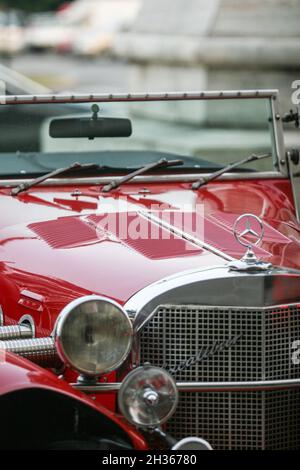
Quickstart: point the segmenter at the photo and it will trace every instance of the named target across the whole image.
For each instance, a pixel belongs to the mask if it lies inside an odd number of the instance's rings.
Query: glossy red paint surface
[[[99,404],[90,399],[87,395],[75,390],[65,381],[59,379],[50,372],[41,368],[22,358],[16,356],[12,354],[6,353],[4,358],[2,355],[0,365],[0,396],[15,391],[26,389],[39,388],[53,391],[64,394],[96,410],[117,424],[121,428],[127,432],[136,450],[142,450],[147,449],[147,444],[141,435],[126,422],[123,418],[118,416]]]
[[[185,213],[188,208],[195,212],[197,204],[204,208],[203,229],[197,234],[198,238],[230,256],[240,258],[245,250],[235,241],[232,230],[233,223],[238,216],[246,212],[254,213],[264,221],[265,229],[264,241],[256,254],[276,265],[300,269],[300,227],[295,218],[289,180],[250,180],[248,181],[216,182],[196,192],[191,190],[189,184],[149,184],[141,186],[134,184],[123,186],[120,190],[104,195],[99,187],[93,186],[80,187],[80,194],[76,196],[72,194],[76,188],[72,187],[35,188],[17,197],[12,197],[8,189],[0,189],[0,280],[1,304],[4,312],[6,324],[14,323],[24,314],[31,314],[36,322],[38,336],[48,335],[61,308],[78,296],[95,293],[112,298],[123,304],[140,289],[164,277],[181,271],[226,263],[225,259],[207,249],[194,245],[187,246],[181,237],[164,240],[165,229],[158,234],[158,239],[148,240],[135,239],[129,235],[120,239],[118,229],[105,226],[105,219],[108,214],[119,214],[118,223],[127,217],[129,223],[139,220],[137,211],[155,209],[154,215],[164,217],[174,211]],[[177,226],[171,215],[170,223]],[[32,293],[37,294],[37,298],[32,299]],[[184,230],[189,231],[188,222]]]
[[[191,191],[189,183],[130,184],[108,194],[102,194],[101,187],[91,186],[69,187],[36,187],[13,198],[8,188],[0,188],[0,300],[6,325],[17,323],[24,314],[31,315],[35,321],[37,336],[48,336],[52,330],[56,319],[62,308],[75,298],[93,293],[109,297],[123,304],[134,294],[151,283],[178,272],[196,268],[223,265],[227,262],[222,253],[239,259],[246,251],[236,241],[233,234],[233,224],[237,217],[246,212],[259,216],[264,222],[265,235],[261,247],[256,250],[258,256],[279,266],[300,269],[300,227],[295,216],[290,184],[289,180],[274,180],[216,181],[197,191]],[[131,234],[121,237],[120,227],[125,220],[134,226],[134,233],[138,232],[141,219],[140,211],[149,211],[160,219],[169,221],[170,226],[178,227],[178,222],[173,213],[182,214],[189,212],[190,218],[184,228],[187,233],[191,232],[199,205],[202,211],[200,217],[202,224],[196,235],[198,239],[220,251],[219,255],[208,247],[204,248],[187,242],[179,235],[170,239],[165,238],[169,231],[165,228],[157,231],[157,224],[151,222],[150,227],[157,234],[151,240],[137,238]],[[45,376],[21,361],[16,364],[13,358],[7,366],[1,365],[0,392],[5,393],[5,382],[15,387],[34,384],[57,387],[67,393],[75,392],[48,372]],[[98,396],[97,400],[107,408],[115,409],[115,397]],[[116,226],[107,226],[107,215],[118,215]],[[74,381],[74,374],[69,371],[65,377],[67,381]],[[108,380],[115,380],[112,375]]]

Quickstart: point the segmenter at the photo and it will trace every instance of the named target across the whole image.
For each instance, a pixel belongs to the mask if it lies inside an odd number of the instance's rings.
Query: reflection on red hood
[[[91,293],[105,295],[123,303],[139,290],[149,284],[177,272],[209,266],[226,264],[228,257],[239,258],[245,253],[245,248],[237,243],[233,234],[233,225],[237,217],[246,212],[255,214],[263,220],[265,232],[263,242],[256,252],[259,257],[276,265],[300,269],[300,227],[295,218],[289,182],[284,180],[216,182],[196,192],[191,190],[188,184],[165,184],[129,185],[103,196],[98,187],[86,186],[75,192],[75,187],[35,188],[16,197],[11,197],[8,190],[1,191],[0,245],[1,255],[1,285],[12,294],[5,302],[13,304],[24,305],[24,296],[21,292],[38,293],[42,309],[49,318],[49,329],[52,322],[51,316],[74,297]],[[120,226],[124,218],[131,224],[135,224],[135,234],[140,230],[145,213],[163,221],[167,218],[169,222],[161,227],[157,222],[148,220],[148,229],[154,236],[144,240],[130,234],[120,237]],[[178,214],[189,214],[189,222],[184,227],[185,235],[193,234],[198,240],[198,244],[187,240],[178,224]],[[196,217],[202,217],[202,229],[196,235],[193,231]],[[106,221],[109,214],[114,215],[117,222],[115,226],[109,226]],[[202,207],[202,213],[198,213],[198,207]]]

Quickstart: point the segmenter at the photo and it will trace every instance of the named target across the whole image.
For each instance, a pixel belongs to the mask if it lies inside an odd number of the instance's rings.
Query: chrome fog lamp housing
[[[174,380],[168,372],[158,367],[147,365],[138,368],[132,371],[127,375],[122,384],[118,394],[118,402],[119,408],[124,417],[131,423],[142,428],[154,428],[158,427],[169,419],[173,414],[177,406],[178,400],[178,392],[176,384]]]
[[[73,369],[86,376],[95,377],[115,370],[124,362],[130,351],[132,343],[133,331],[132,325],[128,316],[121,306],[111,300],[98,296],[92,295],[79,298],[68,304],[61,312],[58,318],[54,331],[55,344],[57,349],[58,354],[63,362]]]

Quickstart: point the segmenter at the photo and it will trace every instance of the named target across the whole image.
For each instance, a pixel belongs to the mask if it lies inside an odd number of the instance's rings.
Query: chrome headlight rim
[[[133,325],[128,315],[121,305],[112,299],[103,296],[95,295],[87,295],[75,299],[66,305],[61,311],[56,321],[52,335],[58,355],[64,364],[71,369],[76,371],[81,374],[88,377],[97,377],[117,370],[126,360],[132,348],[133,338]],[[128,327],[128,344],[123,354],[117,362],[99,372],[95,373],[80,367],[71,360],[68,354],[65,350],[62,340],[62,333],[65,323],[72,311],[83,304],[92,301],[97,301],[106,303],[111,305],[119,310],[121,314],[126,319]]]

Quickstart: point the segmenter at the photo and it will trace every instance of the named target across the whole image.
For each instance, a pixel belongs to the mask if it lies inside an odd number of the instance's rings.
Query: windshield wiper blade
[[[164,158],[152,163],[148,164],[126,175],[117,181],[113,181],[103,187],[102,191],[107,193],[114,189],[115,189],[128,182],[137,176],[141,175],[147,172],[155,169],[171,167],[172,166],[178,166],[183,165],[184,162],[181,160],[168,160]]]
[[[228,172],[235,168],[254,161],[261,160],[266,158],[270,158],[272,156],[269,152],[268,154],[264,154],[260,155],[253,154],[237,162],[231,163],[226,166],[223,168],[213,173],[207,177],[202,177],[192,184],[192,189],[196,190],[223,175],[223,174]]]
[[[22,192],[26,191],[30,188],[40,184],[46,180],[63,174],[73,170],[99,169],[103,168],[94,163],[82,164],[76,162],[69,166],[64,168],[57,169],[51,172],[41,176],[31,181],[26,183],[22,183],[11,190],[11,195],[15,196]]]

